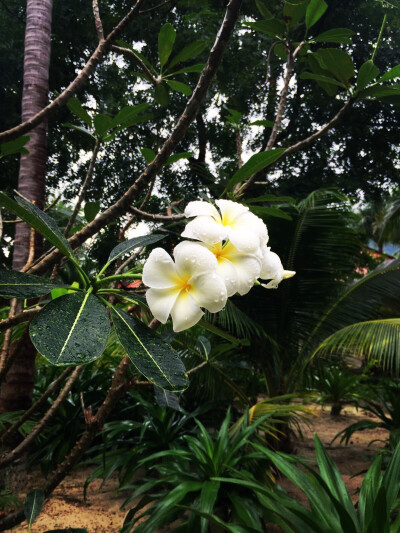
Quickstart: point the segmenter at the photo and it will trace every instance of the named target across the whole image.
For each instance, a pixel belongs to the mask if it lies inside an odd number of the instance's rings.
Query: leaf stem
[[[387,13],[385,13],[383,19],[378,37],[374,50],[372,55],[371,60],[373,62],[379,46],[382,36],[384,28],[386,23],[387,17]]]

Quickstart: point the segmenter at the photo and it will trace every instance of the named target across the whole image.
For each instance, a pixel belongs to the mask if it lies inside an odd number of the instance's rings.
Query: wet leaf
[[[92,294],[86,293],[76,293],[63,296],[51,301],[33,320],[30,326],[30,337],[36,349],[54,365],[65,366],[86,364],[98,358],[103,352],[106,346],[110,330],[110,322],[105,308],[98,298]]]
[[[112,250],[108,259],[107,264],[132,251],[133,249],[153,244],[164,238],[164,235],[156,234],[151,235],[146,235],[134,238],[123,242],[119,244]]]
[[[55,283],[45,278],[15,271],[0,268],[0,296],[7,298],[32,298],[42,296],[49,293],[54,289],[63,288],[68,288],[68,285]]]
[[[24,507],[24,513],[27,521],[30,526],[40,513],[44,502],[44,492],[40,489],[32,489],[27,495]]]

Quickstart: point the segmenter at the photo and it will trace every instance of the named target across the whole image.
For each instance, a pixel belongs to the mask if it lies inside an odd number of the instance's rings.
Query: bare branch
[[[45,415],[30,433],[25,438],[20,444],[7,454],[0,458],[0,468],[3,468],[11,464],[16,458],[20,457],[23,453],[35,439],[52,418],[63,401],[69,393],[74,383],[83,369],[83,366],[77,366],[75,369],[57,398],[53,403]]]
[[[100,42],[104,39],[104,33],[102,24],[99,11],[98,2],[97,0],[93,0],[92,3],[94,17],[97,34]]]
[[[98,139],[97,139],[94,147],[91,159],[87,173],[83,184],[76,204],[65,229],[64,234],[67,237],[71,228],[75,221],[92,179],[94,171],[95,164],[100,146],[102,142]]]
[[[105,39],[101,41],[79,74],[59,96],[48,105],[28,120],[15,127],[0,133],[0,144],[18,137],[29,131],[46,119],[61,107],[65,105],[70,98],[85,84],[88,79],[94,72],[97,67],[103,60],[110,48],[112,44],[120,35],[134,18],[139,15],[139,10],[144,0],[137,0],[135,5],[111,32]]]
[[[225,16],[208,59],[197,84],[182,114],[169,137],[165,142],[155,158],[133,184],[118,201],[102,213],[84,228],[70,237],[69,242],[73,249],[77,247],[113,220],[127,212],[133,201],[154,178],[163,166],[178,144],[185,135],[187,130],[197,113],[218,68],[238,17],[241,5],[241,0],[229,0]],[[37,274],[45,272],[58,260],[61,255],[59,251],[53,251],[32,268],[31,272]]]
[[[167,215],[161,215],[145,212],[132,206],[128,209],[140,218],[147,220],[157,221],[164,222],[172,222],[182,220],[185,218],[185,214]]]
[[[16,315],[10,316],[6,319],[0,320],[0,333],[18,324],[29,320],[35,316],[42,308],[37,306],[31,309],[27,309]]]
[[[0,355],[0,372],[5,366],[5,364],[12,337],[12,328],[8,328],[5,332],[3,340],[2,347]],[[10,307],[8,315],[9,320],[14,315],[17,307],[17,299],[13,297],[10,301]]]
[[[157,79],[143,61],[137,56],[133,50],[112,44],[111,49],[112,51],[121,54],[130,59],[135,61],[140,67],[148,79],[155,87],[157,85],[162,81]]]
[[[46,401],[65,379],[67,377],[72,373],[74,367],[67,367],[61,375],[53,382],[39,399],[13,424],[0,436],[0,443],[7,441],[9,437],[17,431],[25,421],[29,419]]]
[[[171,3],[172,0],[165,0],[165,1],[151,8],[149,8],[145,10],[140,11],[139,14],[141,15],[152,12],[167,4]]]

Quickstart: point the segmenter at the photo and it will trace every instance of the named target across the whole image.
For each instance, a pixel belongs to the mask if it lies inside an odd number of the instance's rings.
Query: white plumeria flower
[[[142,279],[149,288],[146,293],[147,302],[154,317],[164,324],[171,313],[174,331],[178,332],[189,328],[198,322],[203,315],[202,307],[213,313],[219,311],[226,305],[227,293],[224,281],[216,272],[217,266],[217,258],[207,249],[198,243],[183,241],[175,247],[173,254],[175,259],[175,263],[167,252],[161,248],[157,248],[152,251],[144,265]]]
[[[248,293],[253,286],[260,274],[261,268],[261,258],[255,254],[249,254],[241,252],[229,241],[224,245],[220,243],[208,245],[204,244],[215,256],[218,263],[217,270],[217,274],[222,277],[225,283],[228,297],[236,293],[243,295]]]
[[[271,281],[267,284],[261,284],[262,287],[269,289],[274,289],[278,288],[279,283],[284,279],[292,278],[296,273],[295,271],[284,270],[281,261],[279,257],[276,253],[271,251],[270,247],[264,245],[261,249],[262,265],[260,273],[260,279],[270,279]]]
[[[196,217],[188,223],[182,235],[187,238],[199,240],[209,245],[218,243],[228,238],[232,243],[240,252],[249,253],[255,252],[260,248],[260,244],[268,241],[268,232],[265,224],[261,219],[249,211],[248,207],[238,203],[228,200],[216,200],[215,204],[219,207],[220,213],[211,203],[200,201],[194,201],[189,203],[186,208],[184,213],[187,218]]]

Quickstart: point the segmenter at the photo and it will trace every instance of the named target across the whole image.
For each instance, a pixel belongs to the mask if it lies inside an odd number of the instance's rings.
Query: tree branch
[[[120,199],[97,217],[83,229],[73,235],[69,240],[70,245],[74,248],[78,247],[85,241],[116,218],[127,212],[132,203],[146,186],[151,182],[163,166],[178,144],[184,137],[189,126],[196,116],[201,104],[205,97],[217,70],[222,60],[223,54],[233,31],[234,26],[238,18],[242,0],[230,0],[223,21],[208,59],[197,84],[183,112],[169,137],[165,142],[155,158]],[[30,272],[37,274],[45,272],[58,260],[61,255],[57,250],[44,257],[41,261],[31,268]]]
[[[143,219],[148,220],[164,222],[172,222],[181,220],[185,219],[185,214],[167,215],[162,215],[145,212],[137,208],[130,206],[129,211],[130,211],[139,217]]]
[[[154,76],[150,70],[142,60],[137,56],[133,50],[112,44],[111,49],[112,51],[118,53],[135,61],[140,67],[148,79],[154,86],[158,85],[161,81],[161,79],[159,80]]]
[[[7,439],[19,429],[23,423],[27,420],[45,403],[47,399],[59,386],[63,382],[65,378],[69,376],[73,370],[73,367],[67,367],[61,375],[53,382],[39,399],[13,424],[0,436],[0,443],[7,441]]]
[[[75,221],[92,179],[96,160],[97,156],[101,143],[100,139],[97,139],[94,147],[92,156],[86,176],[83,184],[76,204],[65,229],[64,234],[67,237],[71,228]]]
[[[97,34],[100,42],[104,39],[104,33],[102,24],[99,11],[98,2],[97,0],[93,0],[92,3],[94,17]]]
[[[23,441],[11,451],[2,457],[0,459],[0,468],[4,468],[12,463],[16,459],[22,455],[23,453],[35,439],[52,418],[63,401],[69,393],[74,383],[83,369],[83,366],[77,366],[75,369],[57,398],[52,404],[48,411],[41,420]]]
[[[42,308],[40,307],[33,307],[35,308],[25,310],[20,313],[16,315],[10,316],[6,319],[0,320],[0,333],[18,324],[29,320],[35,316]]]
[[[107,52],[109,51],[112,44],[126,28],[133,18],[139,15],[139,10],[144,0],[137,0],[135,5],[111,32],[105,39],[101,41],[79,74],[59,96],[48,105],[28,120],[15,127],[0,133],[0,144],[18,137],[29,131],[45,120],[56,111],[67,103],[67,102],[86,82],[104,58]]]

